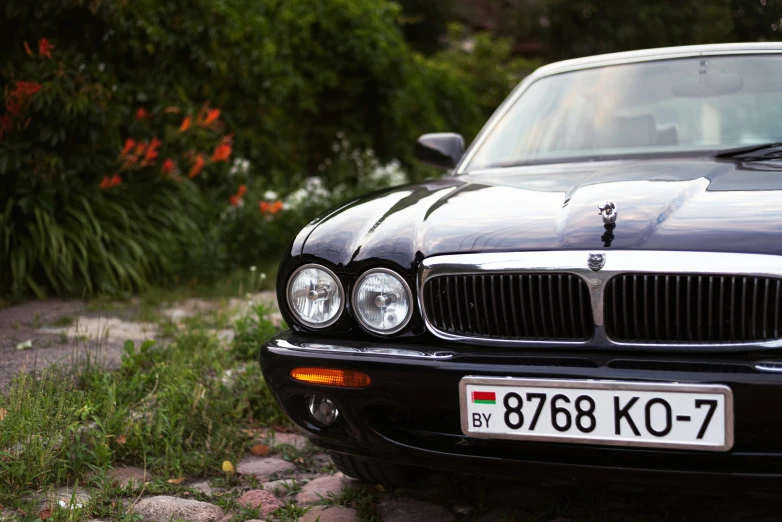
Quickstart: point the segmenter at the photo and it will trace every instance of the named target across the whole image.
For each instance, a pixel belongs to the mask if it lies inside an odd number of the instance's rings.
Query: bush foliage
[[[433,174],[413,164],[411,152],[415,138],[424,131],[453,130],[471,137],[530,64],[510,60],[508,45],[481,36],[470,53],[460,46],[458,28],[451,30],[452,45],[426,58],[412,51],[402,36],[399,6],[387,0],[219,0],[41,0],[8,0],[0,14],[0,82],[4,99],[0,119],[0,294],[72,294],[131,291],[151,282],[203,280],[277,254],[298,228],[327,207],[359,192]],[[315,199],[293,197],[315,183],[322,188]]]

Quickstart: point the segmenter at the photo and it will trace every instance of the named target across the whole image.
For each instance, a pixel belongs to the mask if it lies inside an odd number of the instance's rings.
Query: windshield
[[[782,141],[782,55],[736,55],[666,60],[602,67],[544,77],[531,84],[494,126],[469,162],[468,170],[525,164],[578,159],[600,159],[637,154],[712,151],[748,145]]]

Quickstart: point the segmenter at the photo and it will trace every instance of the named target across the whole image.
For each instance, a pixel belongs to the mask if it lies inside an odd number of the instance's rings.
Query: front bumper
[[[262,369],[268,386],[290,419],[309,432],[312,442],[328,450],[429,468],[517,477],[538,476],[548,474],[570,478],[603,476],[615,480],[626,472],[667,479],[672,475],[782,479],[782,374],[764,372],[755,368],[757,362],[775,359],[766,351],[755,360],[748,354],[652,354],[628,350],[608,352],[595,349],[570,351],[503,349],[446,344],[421,346],[388,342],[361,343],[300,336],[287,331],[263,344],[260,354]],[[650,448],[633,448],[557,443],[477,439],[464,437],[460,428],[458,384],[466,375],[566,379],[584,379],[705,384],[725,384],[734,391],[735,443],[730,452],[718,453]],[[309,366],[358,370],[370,375],[373,383],[366,389],[344,389],[306,384],[289,378],[292,368]],[[340,411],[340,420],[325,430],[309,423],[304,398],[315,393],[333,399]],[[379,353],[389,349],[409,351],[392,355]]]

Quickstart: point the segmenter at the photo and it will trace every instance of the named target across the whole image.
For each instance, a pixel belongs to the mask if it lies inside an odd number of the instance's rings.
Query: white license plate
[[[728,451],[733,445],[733,402],[731,389],[723,385],[700,385],[611,381],[562,380],[483,377],[468,376],[459,381],[462,432],[469,437],[579,443],[622,446],[659,447],[713,451]]]

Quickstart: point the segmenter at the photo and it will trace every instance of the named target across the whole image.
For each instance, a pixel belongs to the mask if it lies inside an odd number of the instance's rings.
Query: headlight
[[[386,335],[394,333],[400,330],[407,324],[411,317],[413,308],[412,295],[408,285],[399,275],[390,270],[380,268],[370,270],[363,274],[356,283],[353,295],[353,307],[360,324],[369,331],[377,334]]]
[[[300,267],[289,279],[287,293],[288,303],[292,311],[301,322],[312,328],[322,328],[333,324],[339,317],[344,307],[344,300],[343,289],[337,277],[328,269],[319,265],[311,264]]]

